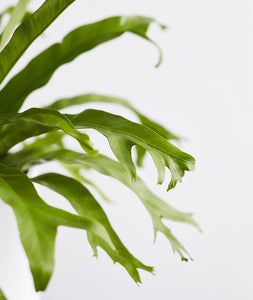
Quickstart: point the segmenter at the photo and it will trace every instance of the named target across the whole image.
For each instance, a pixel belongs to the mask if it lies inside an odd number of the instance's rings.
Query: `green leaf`
[[[18,4],[16,5],[6,26],[1,36],[0,43],[0,51],[2,51],[12,34],[16,27],[19,25],[23,18],[26,13],[27,7],[30,1],[31,0],[19,0]]]
[[[137,166],[141,167],[143,165],[143,161],[146,153],[145,147],[144,149],[142,146],[139,145],[136,145],[137,160],[136,161]]]
[[[144,265],[134,257],[133,257],[122,243],[110,224],[108,219],[102,208],[88,190],[76,180],[65,176],[53,173],[44,174],[32,179],[35,182],[44,185],[49,188],[60,194],[67,199],[80,216],[90,218],[98,222],[103,226],[103,230],[100,229],[96,231],[87,233],[89,241],[94,251],[94,255],[97,256],[97,246],[103,248],[108,254],[114,262],[118,262],[123,266],[124,266],[129,273],[136,282],[141,282],[137,268],[140,268],[151,272],[153,268]]]
[[[14,6],[9,6],[0,13],[0,25],[2,25],[2,20],[5,15],[11,15],[13,12],[15,8]],[[1,38],[1,34],[0,36]]]
[[[124,16],[122,17],[113,17],[91,24],[85,25],[74,30],[65,37],[62,42],[53,45],[34,58],[24,69],[8,82],[6,86],[0,91],[0,101],[1,105],[0,109],[0,113],[16,112],[19,110],[27,96],[33,91],[45,85],[49,80],[53,74],[60,66],[73,60],[82,53],[86,52],[103,43],[118,37],[127,31],[129,32],[136,33],[135,31],[141,32],[143,37],[145,36],[149,26],[154,20],[150,18],[135,16]],[[0,62],[2,59],[0,53]],[[1,69],[1,62],[0,64],[0,71]]]
[[[175,209],[155,195],[138,176],[135,181],[128,181],[127,172],[121,165],[121,164],[113,160],[102,155],[98,155],[95,157],[87,156],[87,155],[64,149],[56,151],[50,151],[46,152],[41,149],[41,153],[36,149],[28,151],[21,151],[20,153],[10,154],[2,161],[5,163],[14,163],[23,170],[27,170],[31,165],[40,164],[45,161],[57,160],[66,164],[73,164],[77,167],[79,163],[80,170],[84,167],[88,166],[94,169],[100,173],[114,178],[130,188],[139,198],[149,213],[152,219],[155,233],[160,232],[164,234],[170,242],[174,252],[177,252],[180,256],[182,260],[187,260],[186,256],[190,257],[188,253],[181,243],[180,243],[162,221],[163,218],[169,220],[191,224],[199,229],[198,224],[193,219],[191,213],[183,213]]]
[[[22,149],[26,150],[31,149],[44,147],[45,146],[51,149],[55,149],[55,150],[63,147],[63,143],[62,140],[66,133],[57,131],[53,131],[37,138],[32,142],[30,143],[26,143],[24,142],[22,146],[23,146]]]
[[[76,128],[92,128],[98,131],[107,137],[113,152],[117,158],[128,172],[131,178],[135,179],[136,176],[135,167],[131,157],[131,147],[134,145],[139,145],[147,150],[152,156],[158,171],[158,184],[162,183],[164,178],[163,174],[165,166],[169,168],[171,173],[171,180],[168,187],[168,190],[175,187],[177,180],[181,182],[184,175],[185,170],[189,171],[194,170],[195,159],[188,154],[183,152],[148,127],[132,122],[122,117],[99,110],[86,110],[76,115],[67,115]]]
[[[1,289],[0,290],[0,300],[7,300],[7,299],[3,293]]]
[[[55,159],[63,160],[70,163],[73,162],[80,162],[80,168],[82,163],[87,164],[95,169],[102,174],[107,175],[113,177],[121,182],[125,185],[129,187],[139,198],[142,202],[148,211],[151,216],[153,223],[155,235],[159,232],[163,233],[171,243],[174,252],[177,252],[180,256],[182,260],[187,260],[186,256],[190,257],[189,253],[186,250],[183,246],[174,236],[171,232],[163,223],[161,219],[168,219],[174,221],[187,223],[195,226],[199,228],[197,223],[192,219],[192,213],[184,213],[180,212],[169,205],[162,200],[154,194],[152,192],[138,176],[135,182],[127,181],[126,172],[121,168],[120,164],[104,156],[100,155],[94,159],[90,157],[83,155],[79,156],[73,153],[74,152],[69,153],[62,151],[62,157],[60,157],[60,150],[58,153],[59,157]],[[74,157],[71,160],[71,155]]]
[[[174,252],[177,252],[180,256],[182,260],[187,260],[186,256],[191,257],[183,246],[174,236],[169,229],[162,223],[162,218],[174,221],[187,223],[199,228],[197,223],[193,219],[191,213],[182,213],[166,203],[154,194],[138,176],[135,182],[127,181],[126,172],[120,165],[120,164],[102,155],[98,155],[95,159],[84,155],[79,155],[72,152],[67,152],[60,150],[56,155],[57,159],[62,160],[66,163],[79,162],[81,168],[82,164],[87,164],[102,174],[113,177],[121,182],[132,190],[139,198],[149,213],[152,219],[155,233],[160,232],[164,234],[170,242]]]
[[[23,22],[15,31],[10,41],[9,42],[0,54],[0,85],[15,64],[25,51],[40,34],[75,0],[46,0],[37,11],[36,11]],[[0,110],[0,112],[15,112],[15,110],[5,111]],[[5,102],[7,99],[3,100],[0,102]],[[15,88],[17,92],[17,85]]]
[[[86,94],[68,98],[63,98],[56,101],[50,105],[42,108],[46,109],[57,110],[61,110],[73,106],[91,103],[108,103],[117,104],[125,107],[129,109],[136,114],[142,124],[150,128],[163,137],[169,140],[180,140],[180,138],[169,131],[161,125],[155,121],[151,120],[142,114],[133,106],[127,100],[115,97],[102,95],[98,94]]]
[[[55,239],[57,231],[57,227],[61,225],[89,230],[97,230],[100,224],[95,223],[89,219],[72,214],[48,205],[40,198],[29,178],[17,168],[9,168],[0,163],[0,196],[2,200],[12,207],[16,217],[20,233],[20,237],[27,256],[29,260],[31,271],[34,279],[35,287],[37,291],[45,289],[52,274],[54,263],[54,251]]]
[[[56,111],[50,110],[45,110],[37,108],[33,108],[19,114],[12,114],[0,115],[0,125],[11,124],[12,126],[13,132],[10,137],[10,129],[8,126],[0,135],[1,140],[0,145],[0,156],[4,154],[10,147],[15,145],[16,143],[24,140],[29,137],[40,134],[57,129],[61,129],[67,134],[78,140],[83,149],[88,153],[92,154],[96,154],[96,151],[92,147],[89,137],[85,134],[81,133],[75,129],[69,119],[63,115]],[[13,125],[14,122],[17,126]],[[21,136],[20,133],[24,133]],[[14,135],[15,139],[12,139]]]
[[[72,106],[85,104],[90,103],[108,103],[117,104],[125,107],[129,109],[137,115],[141,123],[142,124],[150,128],[163,137],[169,140],[175,140],[179,141],[181,139],[169,131],[164,127],[158,123],[151,120],[142,114],[127,101],[123,99],[115,97],[96,94],[84,94],[86,95],[81,95],[69,98],[63,98],[56,101],[49,106],[43,107],[44,109],[61,110]],[[139,145],[136,146],[137,158],[137,165],[142,167],[143,160],[147,151]]]
[[[31,137],[37,136],[51,131],[53,130],[52,128],[42,125],[34,123],[23,123],[21,127],[20,124],[16,123],[12,123],[2,126],[4,127],[0,133],[0,156],[2,156],[8,152],[12,147],[21,142]]]

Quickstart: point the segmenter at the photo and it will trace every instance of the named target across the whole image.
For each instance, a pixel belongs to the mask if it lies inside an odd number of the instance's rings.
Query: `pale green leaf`
[[[129,273],[136,282],[141,282],[137,268],[152,272],[153,268],[144,265],[134,257],[131,254],[122,243],[112,227],[107,217],[102,208],[99,204],[86,188],[76,180],[65,176],[53,173],[48,174],[44,174],[32,179],[34,182],[42,184],[60,194],[66,198],[80,216],[96,220],[98,222],[103,226],[103,230],[99,229],[99,230],[87,233],[89,241],[94,251],[94,254],[97,255],[97,246],[98,246],[105,250],[114,262],[118,262],[123,266],[124,266]]]
[[[111,201],[98,186],[98,185],[93,182],[89,179],[85,177],[81,174],[79,166],[64,164],[63,162],[62,164],[67,171],[75,178],[79,181],[83,183],[84,185],[88,185],[94,189],[100,196],[103,200],[109,203],[111,202]]]
[[[186,256],[190,257],[189,254],[183,246],[174,236],[171,232],[164,224],[162,221],[162,218],[167,219],[174,221],[187,223],[195,226],[199,228],[197,224],[193,219],[191,213],[184,213],[180,212],[169,205],[162,200],[153,193],[138,176],[135,182],[127,181],[126,173],[118,163],[104,156],[100,155],[94,159],[90,157],[83,155],[82,158],[73,153],[64,153],[62,150],[63,156],[58,159],[62,159],[67,163],[67,159],[71,164],[71,155],[73,155],[73,161],[80,162],[80,167],[82,163],[87,164],[95,169],[102,174],[110,176],[115,178],[127,186],[133,191],[134,191],[146,208],[151,216],[153,223],[155,235],[158,231],[162,233],[167,237],[171,244],[174,252],[176,251],[180,256],[182,260],[187,260]],[[75,155],[76,155],[76,159],[74,159]]]
[[[2,11],[1,10],[0,17],[0,27],[2,24],[2,20],[6,15],[9,16],[11,15],[15,8],[14,6],[10,6],[6,8]],[[1,39],[1,34],[0,37]]]
[[[89,230],[95,230],[100,225],[87,218],[77,216],[56,208],[47,205],[39,196],[29,178],[22,172],[16,168],[7,167],[0,163],[0,196],[2,200],[12,207],[16,217],[20,233],[20,237],[27,256],[29,260],[31,270],[34,280],[36,291],[45,289],[52,274],[54,263],[54,251],[55,239],[57,231],[57,227],[61,225]]]
[[[15,31],[10,41],[2,51],[0,54],[0,85],[4,79],[15,64],[25,51],[40,34],[75,0],[46,0],[41,6],[38,10],[37,10],[24,21]],[[15,110],[8,111],[1,108],[0,112],[15,112]],[[1,106],[6,100],[6,99],[1,101]],[[17,92],[17,85],[15,89]]]
[[[15,7],[7,24],[5,27],[3,32],[1,36],[0,43],[0,51],[2,51],[12,34],[16,27],[19,25],[23,18],[26,13],[28,4],[32,0],[19,0],[19,1]]]
[[[23,170],[27,170],[31,165],[40,164],[45,161],[57,160],[64,163],[77,166],[79,163],[79,168],[88,166],[103,174],[114,178],[121,182],[132,190],[139,198],[149,213],[152,219],[155,233],[160,232],[164,234],[170,242],[174,251],[176,251],[180,256],[182,260],[187,260],[186,256],[190,257],[188,253],[183,246],[174,236],[168,228],[164,224],[162,221],[163,218],[173,221],[187,223],[199,228],[197,223],[194,220],[191,213],[184,213],[177,210],[162,200],[152,192],[137,175],[136,181],[128,181],[127,171],[117,162],[102,155],[98,155],[94,157],[89,156],[72,151],[63,149],[56,151],[50,151],[46,152],[41,149],[41,152],[36,149],[28,151],[21,151],[20,153],[10,154],[3,159],[4,163],[14,163]]]
[[[35,139],[33,142],[28,143],[24,142],[22,146],[24,146],[21,148],[27,150],[29,149],[40,148],[45,146],[51,149],[55,149],[55,150],[63,147],[63,143],[62,140],[66,133],[57,131],[53,131],[46,134],[36,138]]]
[[[130,32],[135,33],[135,30],[138,30],[138,36],[140,31],[143,37],[145,36],[149,26],[154,21],[153,19],[139,16],[121,16],[109,18],[92,24],[85,25],[76,29],[68,34],[61,43],[54,44],[36,57],[19,73],[7,83],[7,84],[0,92],[0,101],[1,105],[0,109],[0,113],[18,112],[26,97],[33,91],[45,85],[49,80],[58,67],[66,63],[70,62],[82,53],[86,52],[103,43],[118,37],[126,32]],[[0,53],[0,61],[2,59]]]
[[[171,180],[169,184],[168,189],[174,188],[177,182],[182,180],[185,170],[190,171],[194,170],[195,159],[188,154],[183,152],[154,131],[147,127],[130,121],[122,117],[99,110],[86,110],[76,115],[67,115],[76,128],[92,128],[98,131],[107,137],[113,152],[117,158],[131,175],[131,177],[135,178],[135,168],[131,156],[131,145],[139,145],[146,149],[151,154],[155,161],[159,176],[158,183],[162,184],[164,177],[163,173],[166,165],[169,168],[171,173]]]

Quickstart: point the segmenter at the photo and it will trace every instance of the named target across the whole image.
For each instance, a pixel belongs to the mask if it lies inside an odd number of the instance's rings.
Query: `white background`
[[[195,156],[197,161],[195,172],[186,174],[183,184],[179,184],[175,190],[165,193],[166,186],[156,187],[156,171],[149,158],[145,161],[147,166],[139,172],[153,189],[166,201],[183,211],[192,211],[204,231],[201,235],[191,226],[167,223],[194,258],[194,262],[182,263],[177,255],[173,255],[168,241],[160,235],[153,246],[152,225],[149,217],[135,195],[116,182],[101,176],[93,174],[112,201],[113,205],[102,204],[116,230],[131,252],[145,263],[155,266],[156,276],[141,272],[143,283],[139,288],[131,279],[123,268],[113,264],[101,250],[97,261],[94,257],[82,231],[60,228],[56,246],[56,268],[47,290],[40,295],[42,300],[127,299],[220,300],[253,299],[252,273],[253,267],[252,215],[253,209],[252,198],[253,136],[252,132],[253,92],[252,88],[253,74],[253,4],[244,0],[185,0],[127,1],[77,0],[31,48],[15,70],[24,66],[28,59],[55,41],[60,41],[63,36],[76,26],[113,15],[126,14],[138,14],[151,16],[170,27],[167,32],[161,32],[157,26],[153,25],[148,35],[157,41],[164,53],[164,61],[160,68],[154,69],[158,54],[155,48],[137,37],[127,34],[116,40],[101,46],[77,59],[71,64],[63,66],[56,72],[48,86],[33,93],[24,108],[47,104],[56,98],[90,92],[94,92],[119,96],[128,99],[145,114],[167,126],[171,130],[185,138],[180,147]],[[1,227],[7,227],[6,222],[14,222],[11,211],[1,203],[5,214],[1,219]],[[0,227],[2,250],[10,239],[15,247],[15,241]],[[1,258],[1,268],[8,270],[8,261],[16,259],[12,254],[4,252],[5,258]],[[52,198],[53,204],[60,205],[54,194],[41,189],[41,195],[45,198]],[[132,114],[116,106],[111,111],[123,114],[131,119],[136,120]],[[100,150],[106,141],[98,135],[93,135],[95,144]],[[22,269],[16,267],[16,273],[29,272],[26,263]],[[97,106],[109,111],[108,106]],[[108,146],[101,152],[109,153]]]

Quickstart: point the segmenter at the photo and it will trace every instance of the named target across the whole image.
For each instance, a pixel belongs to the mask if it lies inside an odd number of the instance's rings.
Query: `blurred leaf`
[[[64,38],[62,42],[53,45],[34,58],[25,68],[9,81],[5,87],[0,92],[0,101],[1,105],[0,109],[0,113],[16,112],[19,110],[27,96],[33,91],[45,85],[49,80],[53,74],[60,66],[73,60],[78,56],[83,53],[90,50],[103,43],[118,37],[127,31],[134,33],[138,29],[138,36],[140,31],[143,37],[145,36],[149,26],[155,20],[154,19],[137,16],[125,16],[121,17],[112,17],[95,23],[82,26],[72,31]],[[0,71],[1,69],[1,60],[3,59],[0,53]]]
[[[171,180],[168,187],[168,190],[176,186],[177,181],[181,182],[184,175],[185,170],[189,171],[194,170],[195,159],[188,154],[183,152],[154,131],[147,127],[130,121],[122,117],[99,110],[86,110],[76,115],[67,115],[76,128],[92,128],[98,131],[107,137],[112,150],[117,159],[120,161],[129,174],[131,179],[135,180],[136,176],[135,166],[132,160],[131,153],[131,149],[133,145],[139,145],[147,150],[151,155],[156,165],[158,173],[158,184],[164,183],[163,182],[165,166],[169,168],[171,173]]]
[[[35,139],[32,143],[28,143],[30,144],[24,142],[23,145],[22,149],[26,149],[24,150],[38,148],[45,146],[50,147],[50,149],[57,149],[63,147],[63,143],[62,140],[66,133],[57,131],[53,131],[48,133],[43,136],[36,138]]]
[[[3,293],[1,289],[0,290],[0,300],[7,300],[7,299]]]
[[[48,205],[40,198],[29,178],[17,168],[9,168],[0,163],[0,196],[2,200],[12,207],[16,217],[20,233],[20,237],[27,256],[29,260],[31,271],[34,279],[35,287],[37,291],[45,289],[52,274],[54,265],[54,251],[55,239],[57,231],[57,227],[61,225],[89,230],[97,230],[98,224],[93,222],[89,219],[72,214]]]
[[[14,6],[9,6],[0,13],[0,25],[2,25],[2,20],[5,15],[11,15],[15,8]]]
[[[83,176],[80,171],[80,167],[78,166],[73,165],[69,165],[62,163],[62,164],[67,171],[75,178],[79,181],[83,183],[85,184],[83,185],[88,185],[92,187],[101,197],[103,200],[109,203],[112,201],[102,192],[102,191],[95,183],[88,179]]]
[[[57,129],[61,129],[67,134],[78,140],[83,149],[88,153],[92,154],[96,154],[96,151],[92,147],[89,137],[85,134],[81,133],[73,127],[72,123],[63,115],[56,111],[50,110],[45,110],[37,108],[33,108],[19,114],[8,114],[0,115],[0,125],[15,123],[22,128],[19,130],[14,129],[14,135],[16,139],[14,141],[10,140],[9,132],[9,127],[1,133],[0,136],[3,140],[5,137],[5,146],[4,148],[0,141],[0,155],[3,155],[10,145],[14,146],[18,142],[22,141],[29,137],[33,136],[36,134],[40,134]],[[18,135],[24,130],[28,130],[22,136]],[[27,128],[22,126],[28,124]],[[11,137],[13,138],[13,134]]]
[[[15,31],[10,41],[2,51],[0,54],[0,85],[15,64],[25,51],[40,34],[75,0],[46,0],[41,6],[38,10],[37,10],[20,25]],[[16,110],[4,110],[1,107],[0,112],[14,112]],[[16,92],[18,91],[17,85],[15,88]],[[6,97],[4,102],[3,99],[1,105],[6,101]]]
[[[134,257],[133,257],[122,243],[110,224],[108,219],[102,208],[88,190],[76,180],[65,176],[53,173],[44,174],[32,179],[34,182],[42,184],[60,194],[67,199],[80,216],[96,220],[98,222],[102,225],[103,230],[99,229],[99,230],[87,233],[89,241],[92,247],[95,256],[97,256],[97,246],[98,246],[105,250],[114,262],[118,262],[123,266],[124,266],[133,279],[137,282],[141,282],[137,268],[140,268],[152,272],[153,268],[144,265]]]
[[[19,25],[23,18],[26,13],[28,4],[32,0],[19,0],[19,1],[15,7],[7,24],[5,27],[3,32],[1,36],[0,43],[0,51],[2,51],[12,34],[16,27]]]
[[[81,171],[82,167],[88,166],[103,174],[114,178],[121,182],[132,190],[139,198],[150,214],[152,219],[155,233],[160,232],[164,234],[170,242],[174,252],[176,251],[180,256],[182,260],[187,260],[186,256],[190,257],[188,253],[181,243],[180,243],[166,226],[162,223],[162,218],[178,222],[187,223],[199,228],[198,224],[193,219],[191,213],[183,213],[175,209],[155,195],[138,176],[135,181],[128,181],[127,171],[121,166],[121,164],[113,160],[102,155],[97,155],[95,158],[87,155],[64,149],[56,151],[50,151],[46,152],[41,149],[41,153],[36,149],[33,151],[21,151],[20,153],[10,154],[5,158],[4,163],[15,162],[17,166],[25,170],[32,164],[39,164],[45,161],[57,160],[66,164],[74,164],[77,168],[78,164]]]

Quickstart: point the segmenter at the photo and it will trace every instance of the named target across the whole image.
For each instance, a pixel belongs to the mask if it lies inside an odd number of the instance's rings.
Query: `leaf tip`
[[[188,262],[188,258],[184,257],[182,257],[181,260],[182,261]]]
[[[177,183],[177,181],[175,181],[171,180],[167,188],[167,192],[170,190],[175,188]]]

